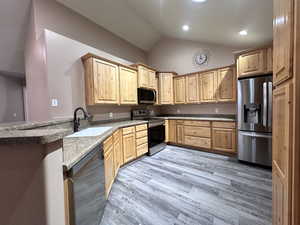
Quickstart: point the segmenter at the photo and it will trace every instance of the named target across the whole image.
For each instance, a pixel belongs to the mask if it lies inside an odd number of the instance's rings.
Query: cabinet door
[[[186,95],[185,97],[186,92],[185,87],[185,77],[183,76],[181,77],[175,77],[174,80],[174,103],[177,104],[184,104]]]
[[[265,73],[266,59],[266,50],[264,49],[259,49],[261,50],[252,51],[248,53],[242,54],[244,55],[239,56],[238,61],[238,77],[250,76],[255,75],[262,75]]]
[[[157,84],[156,83],[156,72],[152,70],[148,70],[149,82],[149,86],[148,86],[149,88],[156,89]]]
[[[160,100],[159,91],[159,80],[157,76],[155,79],[155,84],[156,84],[155,88],[156,94],[156,100],[155,105],[159,105],[160,103],[159,98]]]
[[[119,130],[115,135],[114,133],[114,158],[115,172],[115,176],[116,176],[120,167],[122,166],[123,162],[123,157],[122,144]]]
[[[138,66],[138,87],[141,87],[148,88],[149,84],[149,74],[148,69],[142,66]]]
[[[231,129],[217,128],[213,128],[212,131],[212,149],[221,151],[230,152],[236,152],[236,134],[235,130]]]
[[[293,0],[274,0],[273,25],[273,47],[274,45],[273,54],[273,61],[274,59],[273,68],[273,78],[274,86],[281,82],[288,79],[288,78],[292,77],[292,64],[293,58],[292,56],[293,52],[292,48],[293,38],[292,36],[293,32],[293,19],[292,8]]]
[[[291,183],[292,179],[291,175],[292,157],[292,135],[293,119],[292,112],[293,108],[292,103],[292,84],[287,83],[278,88],[273,91],[273,136],[272,140],[273,152],[272,154],[273,160],[273,224],[278,225],[289,225],[290,223],[289,213],[291,209]]]
[[[135,133],[131,133],[129,134],[123,135],[123,149],[124,159],[124,163],[126,163],[130,161],[135,159],[136,157],[136,148]]]
[[[167,138],[167,142],[176,143],[176,120],[168,120],[168,125]]]
[[[94,59],[94,81],[95,103],[98,104],[104,103],[111,104],[118,104],[119,102],[119,70],[117,65],[100,60],[96,59]]]
[[[180,144],[184,144],[184,125],[180,124],[177,124],[176,127],[176,132],[177,138],[176,143]]]
[[[190,75],[186,76],[186,103],[198,103],[199,101],[199,89],[198,74],[193,74],[195,75]]]
[[[159,88],[160,104],[163,105],[170,104],[174,104],[173,84],[173,74],[171,73],[160,73],[159,76]]]
[[[227,67],[229,68],[220,69],[218,72],[218,76],[217,83],[218,81],[217,89],[218,97],[218,101],[223,102],[232,102],[236,101],[236,85],[237,87],[235,71],[233,67]]]
[[[105,179],[106,197],[108,197],[110,190],[114,181],[115,173],[114,162],[113,145],[111,145],[106,151],[105,149],[106,154],[104,157],[104,161]]]
[[[120,67],[120,104],[134,105],[138,104],[137,95],[137,72],[134,70],[129,69],[124,67]]]
[[[212,71],[201,74],[200,73],[201,85],[201,102],[215,102],[217,93],[216,94],[217,88],[217,72],[215,71]]]

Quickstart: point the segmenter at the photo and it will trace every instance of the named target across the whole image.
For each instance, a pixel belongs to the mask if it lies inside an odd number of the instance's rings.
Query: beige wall
[[[50,116],[52,119],[61,118],[72,117],[74,109],[80,106],[86,107],[85,106],[84,69],[81,57],[87,53],[92,53],[114,61],[128,65],[133,64],[132,62],[119,58],[100,50],[48,30],[46,30],[45,33],[46,44],[47,72],[47,78],[49,98],[48,102],[51,103],[51,99],[58,99],[58,107],[50,107]],[[129,114],[131,107],[109,106],[102,105],[102,106],[89,107],[89,111],[95,115],[98,115],[98,119],[109,119],[108,115],[111,111],[113,114],[113,118],[127,118],[131,115]],[[62,51],[62,49],[69,49],[66,51]]]
[[[229,65],[234,64],[234,60],[233,49],[224,47],[223,46],[206,44],[192,41],[165,38],[159,41],[151,50],[148,55],[148,64],[156,68],[161,71],[174,71],[179,74],[183,74],[195,72]],[[198,66],[194,64],[193,59],[194,55],[202,49],[208,49],[210,53],[209,61],[207,65]]]
[[[12,122],[19,121],[23,121],[24,119],[23,98],[23,79],[17,78],[14,77],[9,75],[8,76],[2,75],[0,72],[0,123]]]
[[[38,36],[46,29],[50,30],[95,48],[106,52],[118,57],[126,59],[134,62],[139,61],[146,62],[146,53],[142,50],[134,46],[128,42],[108,31],[73,11],[54,0],[33,0],[34,9],[36,18],[36,22],[37,34]]]

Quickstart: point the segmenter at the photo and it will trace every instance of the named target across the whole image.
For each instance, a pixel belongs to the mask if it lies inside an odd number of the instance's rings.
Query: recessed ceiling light
[[[203,3],[207,1],[208,0],[191,0],[194,2],[199,3]]]
[[[190,29],[188,25],[183,25],[182,28],[183,31],[188,31]]]
[[[246,36],[248,34],[247,30],[243,30],[238,33],[242,36]]]

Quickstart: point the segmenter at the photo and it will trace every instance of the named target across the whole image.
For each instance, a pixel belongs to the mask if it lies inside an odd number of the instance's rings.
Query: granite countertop
[[[4,130],[0,131],[0,144],[23,144],[30,143],[45,144],[53,142],[61,139],[72,132],[70,129],[36,129],[34,130]]]
[[[6,123],[0,123],[0,131],[11,130],[26,130],[40,128],[53,125],[57,125],[63,123],[70,122],[74,119],[70,118],[64,118],[66,119],[61,119],[53,120],[42,122],[29,122],[25,121]]]
[[[153,118],[173,119],[184,120],[196,120],[213,121],[218,121],[223,122],[221,121],[228,122],[236,122],[235,115],[220,115],[216,114],[218,115],[165,115],[154,117]]]
[[[112,128],[98,136],[82,137],[65,137],[63,140],[63,155],[64,159],[63,166],[65,171],[70,169],[83,158],[92,150],[98,145],[100,144],[117,130],[121,128],[126,127],[149,123],[148,121],[138,120],[128,120],[126,121],[114,122],[102,124],[94,125],[90,127],[110,127]]]

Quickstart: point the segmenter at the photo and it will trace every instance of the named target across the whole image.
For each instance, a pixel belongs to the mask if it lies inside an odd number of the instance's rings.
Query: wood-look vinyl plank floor
[[[120,169],[110,194],[101,225],[272,225],[272,177],[271,170],[242,164],[229,157],[203,152],[168,145],[164,150],[151,157],[145,157]]]

